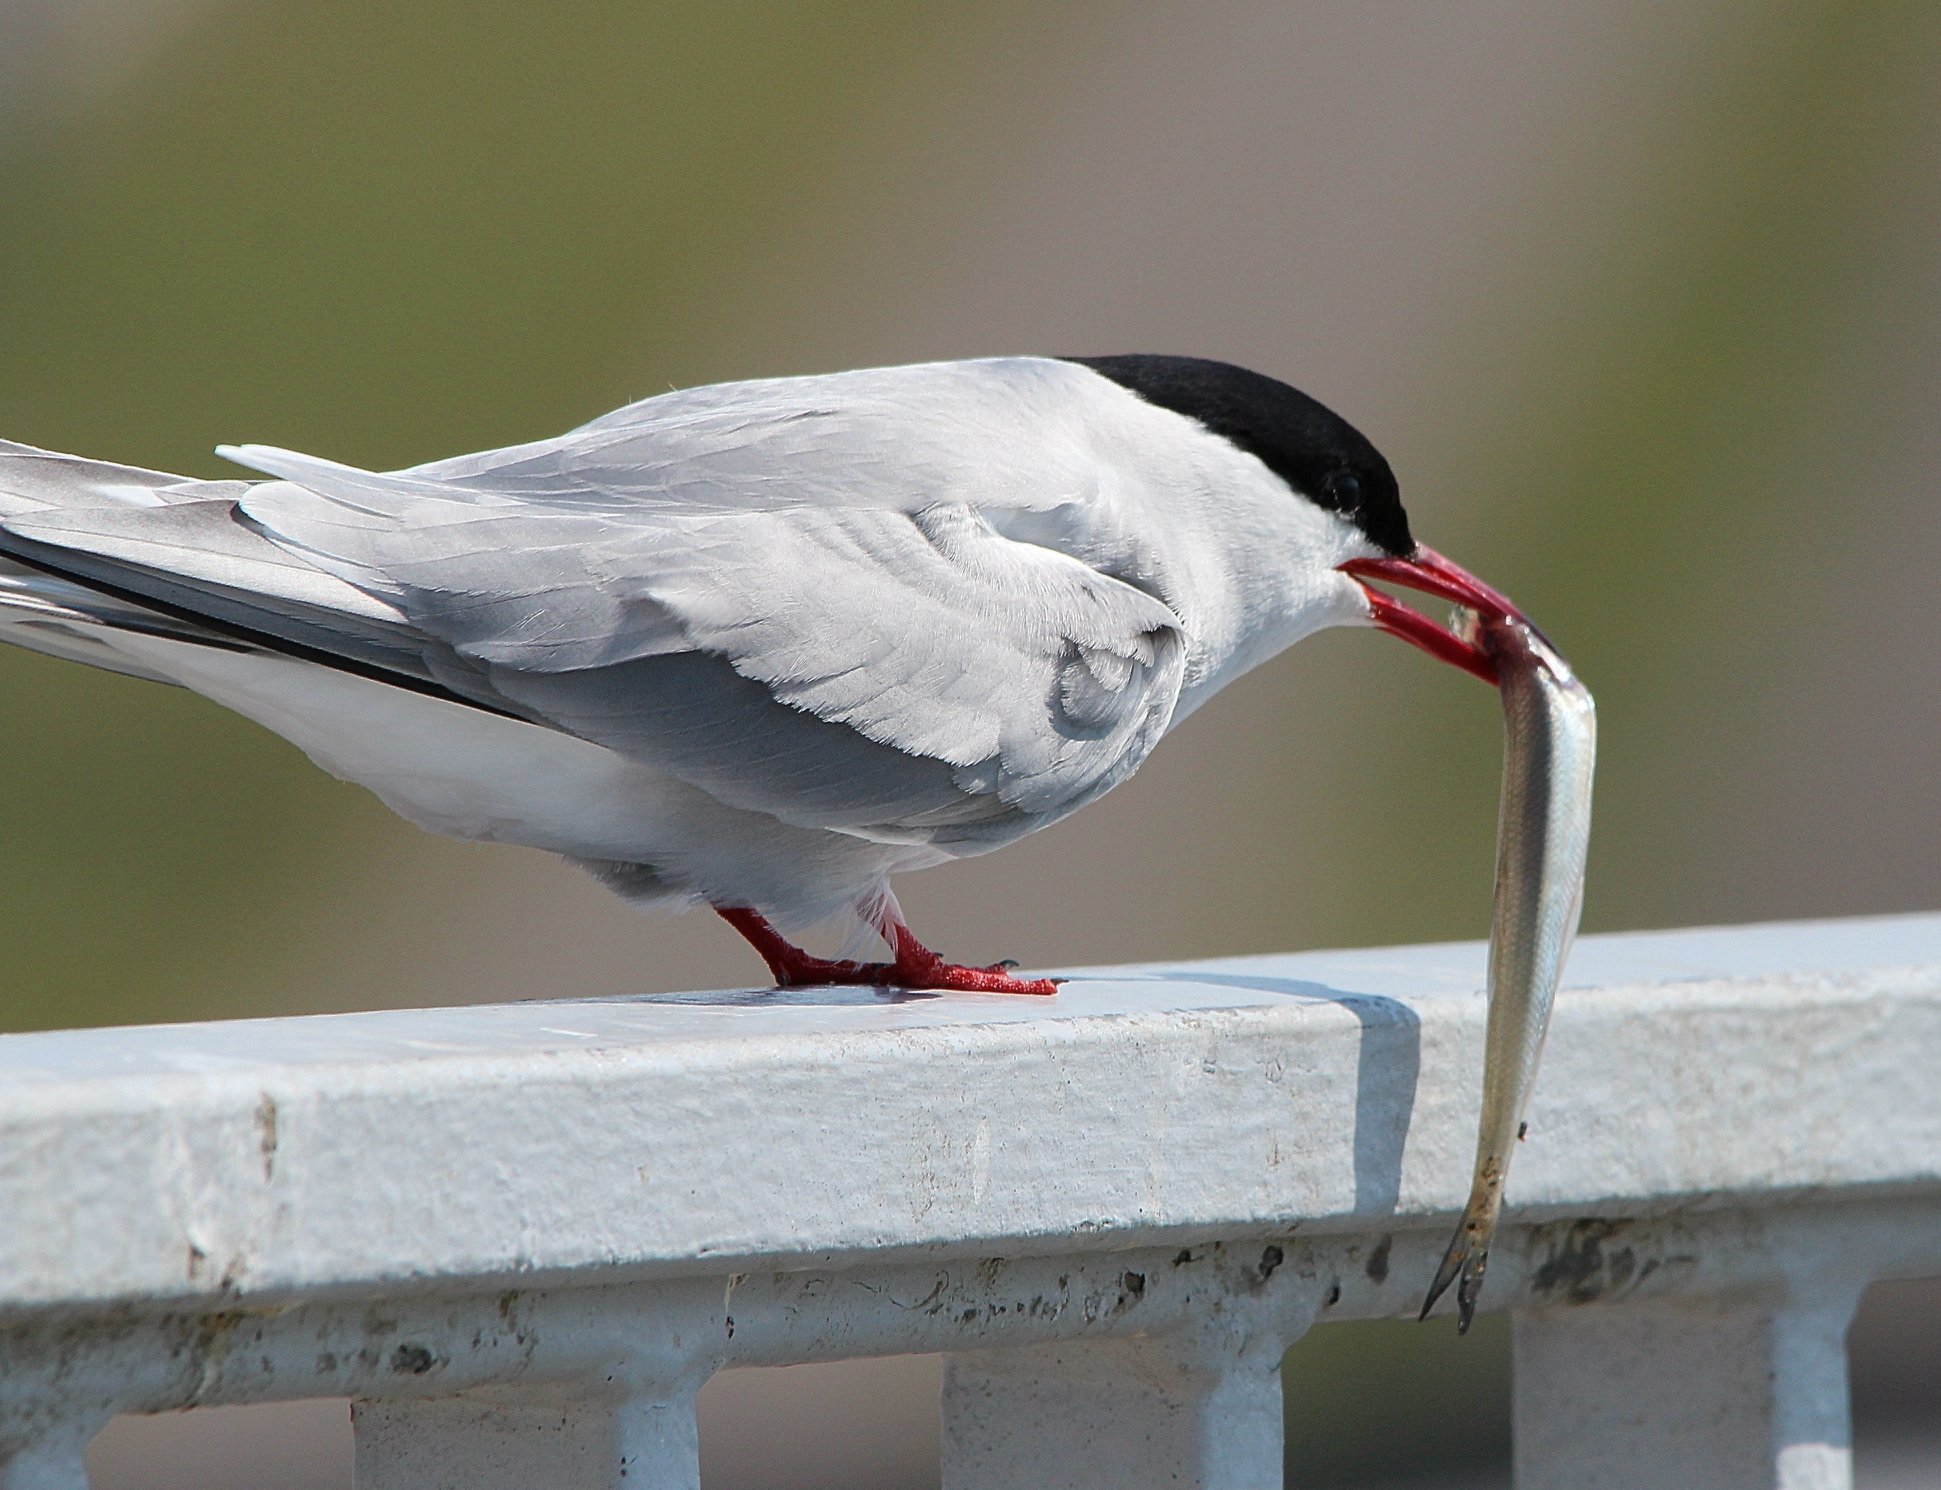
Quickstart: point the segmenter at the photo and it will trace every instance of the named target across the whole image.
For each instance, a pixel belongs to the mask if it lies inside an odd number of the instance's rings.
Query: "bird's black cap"
[[[1302,495],[1348,518],[1389,555],[1407,558],[1415,549],[1395,478],[1386,460],[1358,430],[1316,400],[1271,377],[1216,360],[1167,355],[1133,354],[1064,359],[1087,367],[1155,405],[1189,417],[1255,457]]]

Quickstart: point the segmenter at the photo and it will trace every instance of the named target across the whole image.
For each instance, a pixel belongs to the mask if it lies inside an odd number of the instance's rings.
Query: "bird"
[[[759,952],[778,987],[829,983],[1046,995],[1056,981],[944,960],[910,930],[890,885],[894,875],[997,849],[1060,820],[1127,780],[1168,732],[1243,673],[1324,627],[1371,626],[1494,683],[1490,657],[1378,585],[1515,615],[1498,592],[1413,538],[1392,468],[1365,436],[1326,406],[1274,377],[1210,358],[1133,354],[980,358],[724,383],[649,396],[555,437],[383,472],[258,444],[216,447],[250,478],[196,479],[0,441],[0,641],[201,693],[286,738],[332,775],[362,785],[415,825],[456,838],[521,844],[563,856],[635,904],[669,911],[709,905]],[[887,957],[813,956],[799,943],[818,924],[883,944]]]

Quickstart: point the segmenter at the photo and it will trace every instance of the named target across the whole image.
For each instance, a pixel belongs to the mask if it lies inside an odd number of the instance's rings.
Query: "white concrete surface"
[[[1278,1473],[1278,1356],[1313,1320],[1413,1313],[1465,1188],[1482,1048],[1482,948],[1466,944],[1098,971],[1046,1001],[829,989],[589,1001],[0,1037],[0,1488],[78,1490],[86,1439],[115,1412],[332,1395],[358,1398],[360,1485],[694,1485],[693,1391],[718,1367],[943,1350],[946,1485],[1266,1484]],[[1519,1473],[1527,1486],[1602,1484],[1583,1466],[1605,1458],[1630,1486],[1848,1484],[1842,1313],[1872,1278],[1941,1272],[1941,915],[1585,939],[1567,975],[1483,1306],[1518,1310]]]

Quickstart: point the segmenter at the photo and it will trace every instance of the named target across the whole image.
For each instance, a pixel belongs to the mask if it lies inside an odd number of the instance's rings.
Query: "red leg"
[[[972,967],[949,964],[925,947],[893,911],[883,909],[878,927],[895,952],[893,961],[872,963],[818,958],[793,945],[752,908],[716,907],[717,912],[750,943],[766,962],[779,987],[810,985],[865,985],[905,987],[914,989],[1050,995],[1057,990],[1054,979],[1023,980],[1013,977],[1004,966]]]
[[[715,907],[717,913],[744,937],[762,957],[779,987],[803,985],[868,984],[879,981],[874,975],[886,965],[818,958],[789,943],[763,916],[751,909]]]

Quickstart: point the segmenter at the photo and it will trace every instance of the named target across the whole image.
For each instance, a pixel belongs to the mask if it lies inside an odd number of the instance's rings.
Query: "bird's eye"
[[[1357,477],[1352,473],[1342,472],[1331,477],[1330,485],[1331,495],[1345,508],[1352,508],[1358,505],[1361,495],[1361,486]]]

